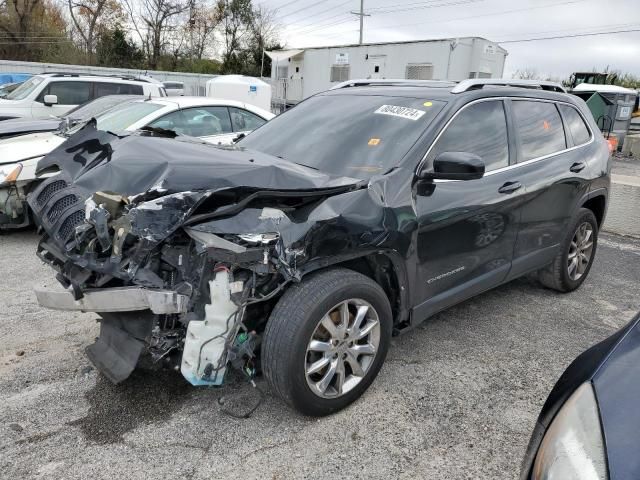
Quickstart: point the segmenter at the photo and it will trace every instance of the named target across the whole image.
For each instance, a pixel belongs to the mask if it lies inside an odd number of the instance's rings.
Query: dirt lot
[[[515,478],[537,413],[557,376],[578,353],[626,323],[640,308],[640,240],[604,234],[590,278],[579,291],[563,296],[521,279],[434,317],[416,331],[396,339],[379,377],[361,400],[339,414],[319,420],[300,417],[273,397],[262,379],[258,382],[267,391],[266,401],[249,420],[238,420],[221,413],[217,400],[224,395],[237,407],[256,393],[248,384],[237,382],[221,390],[191,388],[177,373],[140,371],[122,385],[113,387],[91,367],[82,350],[98,335],[93,315],[46,311],[36,305],[30,286],[52,275],[34,256],[36,234],[27,232],[0,236],[0,405],[0,478],[87,479],[214,478],[273,479],[296,478],[367,478],[498,479]]]

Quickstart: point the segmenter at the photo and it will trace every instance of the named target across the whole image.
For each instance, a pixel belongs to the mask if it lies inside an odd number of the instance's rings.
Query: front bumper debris
[[[126,287],[99,289],[90,289],[83,291],[83,297],[76,301],[72,292],[61,288],[55,289],[48,287],[36,287],[35,291],[38,302],[41,306],[52,309],[91,312],[120,312],[150,310],[155,314],[174,314],[185,313],[188,308],[189,297],[182,295],[170,290],[161,290],[136,287]]]

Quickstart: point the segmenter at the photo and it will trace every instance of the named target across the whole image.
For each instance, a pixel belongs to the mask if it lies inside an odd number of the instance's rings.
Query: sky
[[[560,79],[567,78],[572,72],[610,69],[640,75],[640,0],[364,0],[364,12],[369,15],[364,19],[364,43],[473,36],[483,37],[501,44],[509,53],[505,67],[504,77],[509,78],[518,70],[535,70],[539,76]],[[359,36],[359,21],[357,16],[349,13],[360,9],[360,0],[257,0],[257,3],[274,11],[275,19],[280,28],[280,40],[287,47],[307,47],[357,43]],[[521,41],[567,35],[575,37],[530,41]],[[584,35],[590,33],[615,32],[601,35]]]

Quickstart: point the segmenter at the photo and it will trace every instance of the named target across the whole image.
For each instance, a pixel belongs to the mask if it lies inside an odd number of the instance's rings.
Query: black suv
[[[468,80],[462,82],[354,81],[310,98],[264,125],[233,147],[220,148],[158,130],[124,134],[98,131],[90,124],[38,164],[41,172],[58,166],[62,173],[43,182],[28,200],[45,232],[37,254],[57,270],[62,289],[37,289],[38,302],[51,308],[99,312],[102,334],[86,351],[98,368],[115,383],[131,374],[142,354],[173,365],[194,385],[221,385],[228,367],[236,367],[251,378],[261,368],[275,393],[304,414],[323,415],[341,409],[359,397],[375,378],[386,356],[392,334],[409,330],[436,312],[523,275],[537,271],[542,284],[566,293],[579,287],[590,271],[606,209],[610,182],[609,149],[583,101],[552,83]]]

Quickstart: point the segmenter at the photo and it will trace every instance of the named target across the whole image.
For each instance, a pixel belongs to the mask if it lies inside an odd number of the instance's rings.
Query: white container
[[[257,78],[238,75],[222,75],[206,81],[206,96],[216,98],[240,101],[266,110],[271,112],[271,86],[267,83]]]

